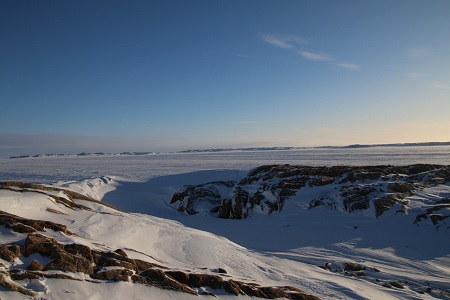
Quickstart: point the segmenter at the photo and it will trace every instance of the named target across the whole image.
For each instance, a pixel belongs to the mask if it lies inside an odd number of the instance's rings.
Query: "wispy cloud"
[[[332,59],[333,58],[329,55],[325,53],[322,53],[310,51],[298,51],[299,54],[306,59],[318,61],[331,61]]]
[[[347,69],[348,70],[357,71],[361,69],[361,66],[357,65],[358,64],[348,63],[335,63],[335,65],[341,68]]]
[[[252,120],[243,120],[239,121],[231,121],[226,124],[230,125],[256,125],[260,124],[260,122]]]
[[[423,77],[423,75],[421,73],[417,72],[406,72],[405,75],[410,78],[414,79],[418,79]]]
[[[239,54],[235,55],[236,57],[243,58],[254,58],[254,56],[250,55],[242,54]]]
[[[285,49],[293,49],[299,46],[300,45],[305,45],[307,44],[306,40],[302,37],[294,35],[282,35],[264,34],[260,34],[260,38],[267,43],[273,46]]]
[[[260,34],[259,38],[268,44],[279,48],[291,50],[296,52],[305,59],[315,61],[323,62],[327,62],[339,67],[347,70],[356,71],[361,69],[360,65],[352,63],[343,63],[338,61],[334,59],[332,55],[306,47],[309,43],[303,37],[295,35],[286,35],[264,34]]]
[[[450,89],[450,85],[446,84],[442,82],[432,82],[434,83],[430,83],[429,86],[436,89]]]
[[[427,48],[423,47],[413,47],[408,49],[407,48],[406,54],[408,58],[413,59],[418,59],[423,57],[427,55],[429,51]]]

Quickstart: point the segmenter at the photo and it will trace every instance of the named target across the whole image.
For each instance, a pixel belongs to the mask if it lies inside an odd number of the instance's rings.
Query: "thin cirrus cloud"
[[[361,68],[359,65],[352,63],[345,63],[339,62],[334,60],[332,56],[326,53],[308,49],[307,50],[305,46],[309,44],[306,39],[300,36],[294,35],[282,35],[264,34],[260,34],[260,39],[269,44],[276,47],[284,49],[289,49],[295,51],[302,57],[309,60],[326,62],[330,62],[334,65],[341,68],[353,71],[357,71]]]
[[[323,53],[316,52],[310,51],[298,51],[299,54],[303,57],[310,60],[321,61],[332,61],[332,57],[330,55]]]
[[[300,45],[305,45],[307,44],[306,40],[302,37],[294,35],[280,35],[264,34],[260,34],[260,38],[267,43],[273,46],[285,49],[293,49],[299,46]]]
[[[406,54],[408,58],[413,59],[419,59],[426,56],[429,52],[429,51],[427,48],[423,47],[413,47],[408,49],[407,48]]]
[[[354,71],[356,71],[360,69],[360,66],[356,64],[350,63],[335,63],[336,66],[346,69]]]
[[[238,121],[231,121],[226,124],[228,125],[259,125],[260,123],[260,122],[252,120],[242,120]]]
[[[450,89],[450,86],[442,82],[434,82],[428,85],[431,87],[437,89]]]
[[[418,79],[423,77],[423,75],[421,73],[417,72],[406,72],[405,75],[410,78],[414,79]]]

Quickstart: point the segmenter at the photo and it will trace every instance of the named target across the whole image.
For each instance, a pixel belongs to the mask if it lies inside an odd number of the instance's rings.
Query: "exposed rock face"
[[[404,200],[408,196],[414,195],[417,190],[429,186],[450,182],[450,166],[436,165],[384,166],[351,166],[317,167],[282,165],[266,165],[254,169],[246,176],[237,182],[213,182],[194,186],[190,185],[184,187],[173,195],[171,203],[177,205],[178,210],[193,214],[202,212],[214,214],[221,218],[241,219],[246,218],[256,209],[268,214],[278,211],[282,211],[286,201],[303,189],[320,187],[327,191],[313,199],[303,199],[312,208],[320,206],[343,210],[349,213],[374,208],[376,218],[394,206],[401,205],[397,212],[406,212],[408,207],[408,201]],[[428,216],[437,223],[450,215],[433,212],[442,211],[442,206],[438,206],[418,219],[420,220]],[[206,212],[204,203],[208,203],[210,210]]]
[[[189,185],[184,186],[181,190],[174,194],[171,201],[171,204],[178,202],[178,210],[185,212],[189,214],[196,214],[197,212],[192,208],[196,206],[199,202],[206,202],[211,205],[212,208],[219,206],[221,202],[223,195],[221,195],[220,190],[230,188],[234,186],[234,182],[228,181],[223,181],[219,182],[214,182],[197,186]]]
[[[67,234],[73,234],[66,229],[68,228],[64,225],[55,223],[50,221],[36,220],[29,219],[23,218],[0,210],[0,225],[3,225],[8,228],[11,228],[13,231],[21,233],[29,233],[39,231],[44,231],[44,228],[51,229],[55,231],[59,231],[63,232]]]
[[[417,215],[414,223],[418,223],[419,222],[423,219],[428,219],[429,217],[434,225],[438,225],[439,221],[442,221],[450,217],[450,197],[447,197],[438,202],[434,205],[426,209],[424,213]]]
[[[367,266],[359,263],[351,262],[346,262],[337,261],[333,262],[328,262],[323,265],[318,267],[323,269],[334,273],[338,273],[342,275],[350,277],[363,278],[369,282],[372,282],[373,284],[380,285],[387,288],[396,288],[403,289],[407,286],[411,287],[415,287],[415,283],[413,283],[406,281],[398,281],[397,278],[388,277],[380,270],[376,268]],[[419,290],[419,293],[424,294],[424,291]]]
[[[78,204],[73,200],[78,199],[98,203],[105,206],[111,207],[115,209],[121,211],[113,206],[104,202],[100,202],[94,199],[79,193],[72,191],[60,188],[55,187],[51,187],[38,184],[27,183],[16,181],[10,181],[8,182],[0,182],[0,189],[26,193],[27,192],[31,192],[44,194],[53,199],[57,203],[63,204],[65,206],[74,210],[90,210],[89,208],[83,205]],[[47,192],[59,192],[66,196],[64,197],[56,196]],[[60,213],[62,212],[56,211],[52,211],[55,213]]]

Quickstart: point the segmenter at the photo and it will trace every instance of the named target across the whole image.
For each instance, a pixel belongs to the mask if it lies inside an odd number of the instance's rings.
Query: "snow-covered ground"
[[[229,151],[209,153],[176,153],[135,156],[83,156],[22,158],[16,159],[0,158],[0,180],[19,180],[37,183],[53,183],[57,181],[78,181],[106,176],[112,176],[133,181],[142,181],[158,177],[170,175],[188,173],[205,170],[242,170],[246,171],[257,166],[271,164],[288,164],[314,166],[356,165],[406,165],[418,163],[437,164],[450,164],[450,146],[418,146],[416,147],[385,147],[353,149],[349,148],[341,149],[308,149],[265,151]]]
[[[420,299],[449,298],[450,284],[450,231],[447,227],[438,229],[429,222],[413,223],[415,215],[387,212],[378,219],[365,213],[345,213],[321,207],[306,211],[301,193],[287,201],[282,213],[255,214],[250,218],[242,220],[221,219],[201,214],[190,216],[178,212],[169,204],[172,194],[185,184],[196,184],[220,180],[236,180],[254,167],[266,164],[285,163],[314,166],[395,164],[402,165],[421,163],[450,164],[450,146],[439,147],[417,147],[362,149],[328,149],[240,152],[159,154],[139,157],[49,157],[0,160],[0,181],[15,180],[49,184],[78,192],[113,205],[131,213],[120,212],[99,204],[78,200],[80,204],[90,207],[93,211],[74,211],[38,193],[20,193],[0,189],[0,210],[27,218],[48,220],[65,225],[80,237],[52,233],[54,238],[63,243],[75,242],[106,250],[123,248],[131,258],[153,258],[172,268],[182,270],[212,270],[223,267],[233,278],[266,286],[293,286],[324,299]],[[150,299],[186,299],[197,299],[199,297],[125,282],[108,282],[102,285],[85,282],[45,278],[30,282],[44,299]],[[347,262],[357,263],[367,267],[367,277],[350,277],[338,272],[331,272],[318,267],[328,264],[335,270]],[[427,198],[450,196],[450,185],[440,185],[424,190],[410,199],[419,208]],[[0,243],[5,244],[23,240],[25,236],[2,231]],[[24,299],[22,294],[0,290],[0,299]],[[383,283],[393,282],[407,283],[403,289],[383,287]],[[214,291],[220,299],[230,299],[236,296]],[[61,211],[67,215],[53,213],[46,208]],[[312,192],[306,188],[302,193]],[[238,299],[249,299],[245,295]]]

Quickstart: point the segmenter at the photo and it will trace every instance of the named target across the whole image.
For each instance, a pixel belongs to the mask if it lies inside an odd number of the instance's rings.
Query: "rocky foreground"
[[[301,191],[309,189],[316,189],[312,197],[306,196],[302,201],[308,204],[309,209],[321,206],[350,213],[360,211],[373,210],[374,216],[379,219],[388,209],[394,209],[399,213],[407,213],[409,206],[409,202],[406,198],[415,195],[420,189],[450,182],[450,166],[417,164],[408,166],[351,166],[315,167],[284,165],[270,165],[262,166],[252,170],[243,178],[238,181],[228,181],[210,182],[198,185],[187,185],[174,194],[171,200],[171,204],[176,206],[178,210],[189,214],[206,213],[222,218],[238,219],[247,218],[253,213],[265,213],[269,214],[282,211],[286,201],[295,196]],[[424,210],[417,215],[415,223],[427,219],[431,220],[433,224],[439,227],[442,221],[450,216],[450,198],[443,198],[433,203],[429,203]]]
[[[106,251],[101,248],[88,246],[89,242],[81,243],[66,242],[72,237],[80,241],[83,237],[72,231],[65,225],[45,220],[31,219],[15,215],[4,211],[0,211],[0,227],[2,227],[2,234],[16,237],[16,242],[0,245],[0,286],[9,291],[16,291],[25,295],[33,297],[40,296],[39,292],[32,289],[31,280],[43,278],[83,281],[92,283],[103,284],[109,281],[121,281],[146,285],[193,295],[203,295],[216,296],[205,288],[220,290],[233,295],[246,295],[255,297],[272,299],[276,298],[297,299],[319,299],[307,294],[298,288],[286,286],[272,287],[265,287],[254,283],[235,280],[227,274],[226,269],[218,268],[202,273],[176,269],[164,265],[156,258],[150,257],[153,262],[137,259],[129,258],[126,252],[122,249]],[[77,203],[77,199],[103,205],[98,201],[74,192],[57,188],[18,182],[1,182],[0,190],[6,190],[23,195],[36,193],[46,195],[49,201],[71,210],[75,213],[83,211],[94,211],[88,206]],[[68,215],[60,210],[46,208],[47,212],[60,215]],[[31,261],[26,264],[16,264],[15,261]],[[111,212],[94,212],[102,214],[113,214]]]

